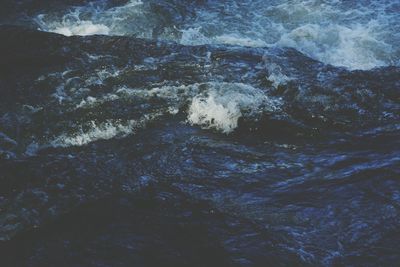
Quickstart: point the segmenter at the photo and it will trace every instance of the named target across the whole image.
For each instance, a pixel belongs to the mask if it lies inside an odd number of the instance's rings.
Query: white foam
[[[188,122],[194,125],[199,125],[206,129],[215,129],[225,133],[230,133],[237,128],[239,119],[244,116],[255,116],[258,112],[258,114],[269,111],[269,112],[278,110],[281,102],[268,98],[264,92],[249,85],[237,83],[211,83],[207,85],[209,88],[206,93],[203,93],[194,97],[190,105],[188,112]]]
[[[213,128],[218,129],[225,133],[230,133],[236,128],[238,124],[238,120],[242,115],[238,106],[235,102],[230,102],[225,105],[218,103],[213,95],[209,95],[208,97],[198,97],[194,98],[189,110],[188,121],[192,124],[202,125],[205,128]]]
[[[110,28],[105,25],[101,24],[95,24],[91,21],[80,21],[70,25],[64,25],[56,27],[50,31],[67,36],[71,36],[75,35],[82,36],[93,35],[97,34],[104,35],[108,35],[110,32]]]
[[[53,145],[51,146],[58,147],[81,146],[99,140],[106,140],[111,139],[117,137],[123,137],[133,133],[137,122],[132,120],[124,124],[120,122],[116,121],[109,121],[97,124],[93,121],[89,122],[89,124],[84,128],[89,128],[89,130],[81,130],[72,134],[65,134],[58,137],[50,143]]]
[[[351,69],[368,69],[385,65],[384,58],[384,54],[392,50],[390,45],[385,44],[383,41],[379,40],[379,35],[373,31],[373,27],[367,27],[364,25],[356,25],[349,27],[338,25],[322,26],[314,24],[308,24],[297,28],[288,33],[283,35],[277,43],[282,46],[287,46],[294,47],[307,54],[323,62],[338,66],[347,67]]]

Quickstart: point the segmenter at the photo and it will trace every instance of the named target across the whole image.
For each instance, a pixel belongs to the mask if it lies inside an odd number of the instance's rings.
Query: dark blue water
[[[0,35],[0,266],[396,266],[400,259],[400,145],[399,140],[400,90],[398,1],[162,1],[54,1],[50,2],[22,1],[2,3]]]

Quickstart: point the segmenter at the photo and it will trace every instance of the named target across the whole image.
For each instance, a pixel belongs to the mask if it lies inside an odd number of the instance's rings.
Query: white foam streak
[[[136,121],[132,120],[126,124],[122,124],[119,122],[114,122],[110,121],[99,124],[96,124],[93,120],[84,128],[90,128],[86,131],[82,130],[69,135],[66,134],[58,137],[51,142],[52,146],[57,147],[82,146],[98,140],[106,140],[111,139],[117,137],[123,137],[133,133],[136,125]]]
[[[53,32],[67,36],[71,36],[75,35],[82,36],[93,35],[98,34],[103,35],[107,35],[110,33],[110,29],[106,25],[100,24],[93,24],[93,22],[89,21],[80,21],[76,23],[71,25],[65,25],[57,27],[56,27],[52,30]]]

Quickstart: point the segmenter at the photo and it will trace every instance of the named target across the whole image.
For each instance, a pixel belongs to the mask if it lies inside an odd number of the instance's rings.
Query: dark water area
[[[32,1],[5,1],[1,3],[0,56],[0,266],[322,266],[397,266],[400,261],[400,72],[396,30],[400,27],[397,17],[398,1],[363,1],[363,7],[353,1],[283,1],[94,1]],[[341,13],[336,25],[326,32],[325,18]],[[392,25],[386,34],[373,23]]]

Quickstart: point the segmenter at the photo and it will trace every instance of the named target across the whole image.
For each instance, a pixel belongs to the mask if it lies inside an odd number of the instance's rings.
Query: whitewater
[[[35,19],[40,29],[70,36],[99,34],[114,35],[132,35],[138,37],[171,40],[187,45],[216,44],[224,44],[259,47],[271,46],[292,47],[322,62],[351,69],[370,69],[376,67],[400,64],[400,50],[398,44],[400,40],[400,4],[396,1],[323,1],[319,0],[277,1],[233,1],[209,2],[205,8],[200,7],[192,16],[164,17],[145,2],[133,0],[121,6],[108,7],[102,1],[90,3],[89,5],[73,7],[63,14],[56,13],[40,14]]]
[[[400,0],[327,1],[323,0],[226,0],[222,1],[200,0],[2,0],[0,8],[0,266],[36,267],[51,266],[71,267],[136,266],[397,266],[400,260]]]

